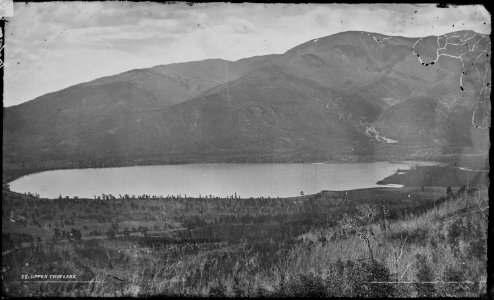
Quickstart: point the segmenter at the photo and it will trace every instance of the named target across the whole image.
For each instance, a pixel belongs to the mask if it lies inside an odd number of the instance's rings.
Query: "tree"
[[[435,293],[435,286],[431,283],[434,279],[434,274],[429,262],[427,261],[427,257],[421,254],[416,254],[415,258],[417,262],[417,272],[416,276],[419,281],[420,282],[415,284],[415,288],[418,294],[418,297],[434,297]]]
[[[80,230],[73,228],[72,227],[70,234],[74,240],[75,239],[77,241],[81,241],[82,235]]]
[[[113,228],[111,228],[107,231],[107,235],[108,239],[112,240],[113,239],[115,238],[115,230],[114,232]]]
[[[370,242],[370,238],[375,235],[374,234],[370,226],[379,214],[379,210],[377,206],[373,205],[366,204],[357,206],[357,213],[352,216],[348,214],[344,214],[343,218],[338,221],[339,226],[347,233],[355,235],[365,242],[370,254],[371,260],[374,260],[373,253]]]
[[[384,234],[384,240],[386,240],[387,236],[387,232],[389,225],[388,219],[390,215],[389,211],[383,204],[381,207],[381,219],[382,217],[381,224],[381,229],[383,230]]]
[[[37,240],[36,245],[36,252],[38,253],[42,253],[42,239],[38,236],[36,240]]]
[[[112,223],[111,227],[114,232],[118,232],[118,220],[116,220],[113,222]]]
[[[54,237],[53,235],[54,240],[59,240],[61,236],[61,233],[59,228],[54,228]]]
[[[448,199],[451,198],[455,198],[455,197],[452,191],[451,187],[447,187],[447,191],[446,191]]]
[[[139,226],[138,231],[140,231],[141,232],[143,236],[147,236],[148,228],[144,226]]]

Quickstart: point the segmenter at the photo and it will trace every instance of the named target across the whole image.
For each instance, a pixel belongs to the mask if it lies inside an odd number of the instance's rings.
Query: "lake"
[[[236,194],[242,198],[253,197],[287,197],[300,195],[301,190],[306,194],[318,193],[322,190],[344,190],[375,187],[383,187],[375,183],[399,170],[409,169],[413,165],[435,165],[437,162],[407,162],[340,163],[270,164],[200,164],[141,166],[94,169],[78,169],[47,171],[22,177],[10,183],[11,190],[22,193],[29,192],[48,198],[55,198],[61,196],[92,198],[96,195],[111,194],[115,196],[127,194],[132,195],[186,195],[195,197],[209,195],[221,197],[230,196]]]

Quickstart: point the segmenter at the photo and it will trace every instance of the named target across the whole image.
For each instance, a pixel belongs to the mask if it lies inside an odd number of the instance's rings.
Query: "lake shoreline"
[[[50,198],[67,195],[87,198],[96,195],[125,193],[139,195],[145,194],[154,195],[179,195],[225,197],[237,196],[246,197],[290,197],[302,194],[313,194],[323,190],[349,190],[357,188],[377,187],[376,182],[395,172],[397,168],[408,168],[413,166],[409,163],[391,163],[387,162],[357,163],[353,164],[341,163],[324,163],[264,164],[260,163],[246,164],[225,164],[221,163],[201,164],[165,165],[118,167],[99,169],[95,168],[58,170],[29,175],[9,183],[10,189],[21,193],[28,192]],[[425,161],[418,164],[431,164]]]
[[[255,161],[251,162],[239,161],[212,161],[200,162],[195,160],[181,161],[161,161],[151,160],[135,161],[106,162],[92,161],[81,166],[80,164],[76,166],[72,163],[68,162],[62,162],[60,166],[52,168],[43,166],[38,167],[16,168],[4,168],[3,173],[3,185],[9,185],[16,180],[24,177],[49,171],[66,170],[79,170],[111,168],[120,168],[150,166],[169,166],[184,165],[205,164],[209,165],[220,164],[288,164],[287,162],[271,161],[263,162]],[[406,157],[394,158],[387,160],[372,159],[368,157],[356,156],[349,156],[344,158],[325,160],[319,160],[294,161],[289,163],[298,164],[344,164],[373,163],[386,162],[399,164],[404,163],[435,162],[447,166],[465,169],[465,165],[468,169],[473,168],[477,171],[488,171],[488,154],[482,153],[470,153],[461,155],[457,154],[437,155],[425,157]],[[377,185],[386,184],[403,184],[395,181],[391,182],[385,178],[376,182]],[[487,163],[483,162],[487,160]]]
[[[9,183],[9,189],[16,192],[38,194],[45,198],[71,197],[90,198],[105,194],[153,195],[157,197],[184,195],[191,197],[211,197],[226,198],[230,197],[251,198],[290,198],[305,194],[312,195],[324,190],[333,191],[349,191],[359,189],[384,187],[394,189],[413,186],[460,186],[464,183],[443,181],[438,183],[424,182],[424,173],[414,174],[416,169],[426,170],[440,166],[439,170],[449,173],[457,172],[475,174],[480,172],[460,170],[456,167],[447,167],[446,163],[425,161],[411,161],[407,160],[366,163],[307,163],[285,164],[280,163],[224,164],[220,163],[200,164],[164,165],[74,169],[55,170],[36,174],[25,175],[24,179],[20,178]],[[476,180],[473,184],[485,185],[485,180]],[[450,174],[436,174],[433,177],[441,176],[446,177]]]
[[[407,187],[418,186],[430,186],[453,187],[466,186],[470,185],[475,186],[489,186],[489,170],[472,170],[459,167],[444,165],[437,165],[435,166],[418,166],[409,170],[400,170],[393,174],[376,183],[380,185],[399,184]]]
[[[213,164],[217,163],[228,164],[238,164],[242,163],[255,164],[301,163],[308,164],[341,163],[357,163],[388,162],[415,161],[434,161],[451,164],[456,164],[455,161],[460,163],[459,167],[464,166],[460,161],[460,157],[472,157],[488,158],[489,153],[469,153],[467,154],[450,154],[427,156],[408,156],[377,159],[365,156],[353,156],[339,157],[336,159],[312,160],[301,160],[297,159],[285,161],[286,160],[259,160],[255,159],[251,160],[240,159],[212,160],[207,160],[188,159],[190,160],[162,159],[128,160],[116,161],[99,160],[78,161],[67,161],[67,160],[43,162],[43,166],[36,166],[32,163],[26,167],[18,166],[20,163],[10,163],[3,161],[4,165],[13,165],[10,169],[4,167],[3,174],[3,184],[11,182],[21,177],[47,171],[74,169],[92,169],[155,165],[159,166],[174,165],[203,164]],[[48,166],[55,164],[55,166]]]

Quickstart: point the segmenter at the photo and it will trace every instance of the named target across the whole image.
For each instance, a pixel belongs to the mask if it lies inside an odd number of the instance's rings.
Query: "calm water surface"
[[[408,169],[413,165],[432,165],[437,164],[432,162],[375,162],[373,163],[326,163],[304,164],[197,164],[124,167],[116,168],[58,170],[43,172],[22,177],[10,183],[11,190],[23,193],[25,192],[38,193],[42,197],[54,198],[60,196],[75,196],[92,198],[103,193],[117,196],[121,194],[138,195],[146,194],[153,195],[176,195],[201,196],[210,195],[223,197],[232,195],[236,193],[241,197],[281,197],[298,196],[302,190],[305,194],[317,193],[323,190],[344,190],[362,188],[377,187],[376,182],[394,173],[399,169]]]

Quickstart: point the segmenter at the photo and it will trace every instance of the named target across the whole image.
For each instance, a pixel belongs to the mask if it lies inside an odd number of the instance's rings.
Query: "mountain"
[[[254,57],[233,62],[217,59],[168,65],[136,70],[95,80],[42,96],[17,106],[4,108],[3,158],[6,162],[90,159],[139,160],[156,159],[186,161],[307,161],[363,158],[372,160],[405,157],[424,157],[437,154],[487,151],[489,146],[488,131],[475,126],[487,127],[490,123],[490,36],[469,31],[459,31],[436,37],[408,38],[372,33],[351,31],[312,40],[289,50],[285,54]]]

